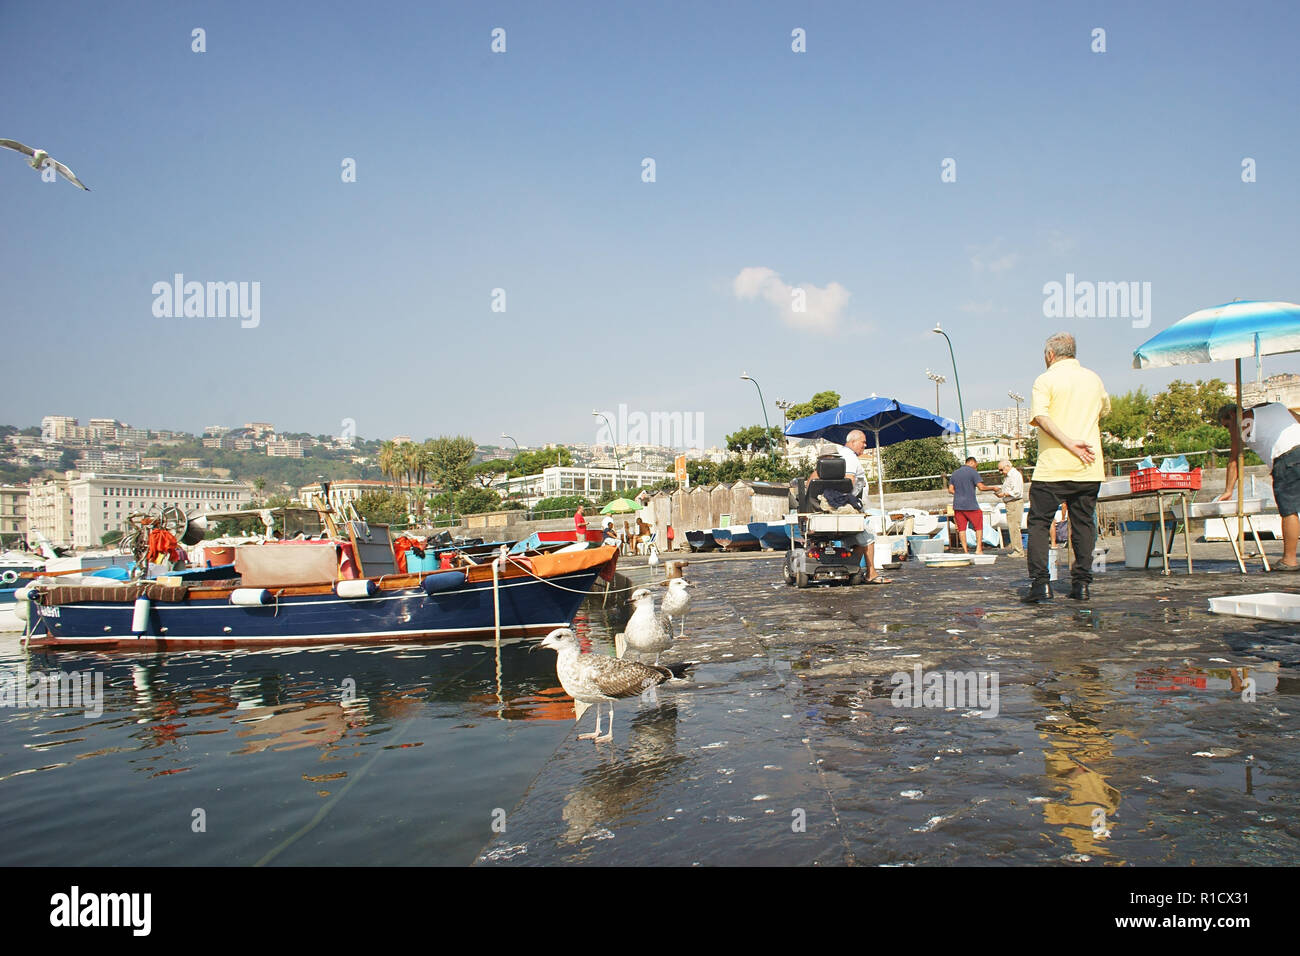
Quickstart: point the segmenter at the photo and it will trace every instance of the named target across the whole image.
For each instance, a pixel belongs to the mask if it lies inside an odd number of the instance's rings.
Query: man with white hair
[[[853,430],[846,436],[844,445],[830,443],[821,450],[825,454],[839,454],[845,461],[845,476],[853,482],[852,496],[861,504],[866,487],[865,471],[859,457],[866,445],[866,434],[860,430]],[[867,576],[866,583],[876,585],[890,584],[893,580],[882,576],[876,568],[874,560],[874,533],[868,530],[846,537],[845,542],[853,544],[853,560],[865,561]],[[815,478],[818,473],[814,470],[811,477]]]
[[[1024,556],[1020,523],[1023,506],[1024,489],[1023,476],[1006,457],[999,461],[999,470],[1004,478],[1004,482],[996,491],[998,498],[1005,503],[1009,537],[1012,556]]]
[[[1052,518],[1063,501],[1067,504],[1074,558],[1071,568],[1071,599],[1090,600],[1092,553],[1096,540],[1095,510],[1100,484],[1104,477],[1099,420],[1110,412],[1110,401],[1099,375],[1079,365],[1074,337],[1061,331],[1047,338],[1043,351],[1047,371],[1037,377],[1033,385],[1030,423],[1038,428],[1039,454],[1032,478],[1030,492],[1028,564],[1031,588],[1020,600],[1030,605],[1050,602],[1048,555]]]

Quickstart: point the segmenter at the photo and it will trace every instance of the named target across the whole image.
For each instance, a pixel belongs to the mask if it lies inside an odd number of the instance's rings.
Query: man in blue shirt
[[[973,456],[966,459],[966,463],[952,474],[947,489],[953,496],[954,520],[963,553],[968,553],[965,530],[968,524],[976,531],[976,554],[983,554],[982,533],[982,515],[976,495],[976,490],[989,491],[995,490],[992,486],[986,486],[981,482],[979,473],[975,468],[976,460]]]

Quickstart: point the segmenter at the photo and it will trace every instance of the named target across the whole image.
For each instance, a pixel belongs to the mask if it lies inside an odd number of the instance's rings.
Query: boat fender
[[[262,588],[237,588],[230,594],[230,603],[239,606],[259,606],[271,603],[272,596],[269,590]]]
[[[428,575],[421,582],[421,586],[428,595],[452,590],[462,587],[466,582],[466,576],[464,571],[452,571],[440,572]]]
[[[336,583],[335,589],[337,596],[343,599],[359,599],[373,597],[379,589],[375,582],[369,579],[361,579],[359,580],[341,580]]]
[[[0,574],[0,580],[6,586],[11,585],[18,581],[19,577],[18,572],[11,569],[9,569]]]
[[[20,600],[15,604],[14,613],[20,621],[26,622],[30,620],[31,601],[27,600]]]
[[[30,599],[29,591],[30,593],[31,584],[17,589],[14,593],[14,599],[19,602],[24,602]]]
[[[132,622],[132,634],[142,634],[147,631],[151,606],[150,600],[146,597],[140,597],[135,601]]]

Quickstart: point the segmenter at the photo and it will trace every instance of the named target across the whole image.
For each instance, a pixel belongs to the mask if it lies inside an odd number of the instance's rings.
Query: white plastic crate
[[[1126,477],[1105,481],[1101,483],[1098,494],[1099,499],[1104,498],[1121,496],[1131,493],[1131,481]]]
[[[1237,515],[1237,503],[1235,499],[1228,501],[1213,501],[1194,503],[1190,505],[1190,516],[1196,518],[1203,517]],[[1257,514],[1262,511],[1263,503],[1262,498],[1246,498],[1243,502],[1243,514]]]
[[[1300,622],[1300,594],[1273,592],[1238,595],[1208,599],[1211,613],[1235,615],[1275,621]]]

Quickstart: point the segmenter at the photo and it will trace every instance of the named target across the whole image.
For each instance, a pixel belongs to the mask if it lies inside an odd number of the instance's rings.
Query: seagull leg
[[[600,703],[598,700],[595,705],[596,715],[596,724],[595,731],[591,733],[587,733],[578,735],[577,740],[590,739],[595,740],[599,739],[600,733]],[[612,721],[612,708],[611,710],[611,723]]]
[[[595,743],[606,742],[611,742],[613,734],[612,731],[614,705],[612,700],[610,706],[609,720],[607,733],[604,736],[596,737],[593,742]]]

